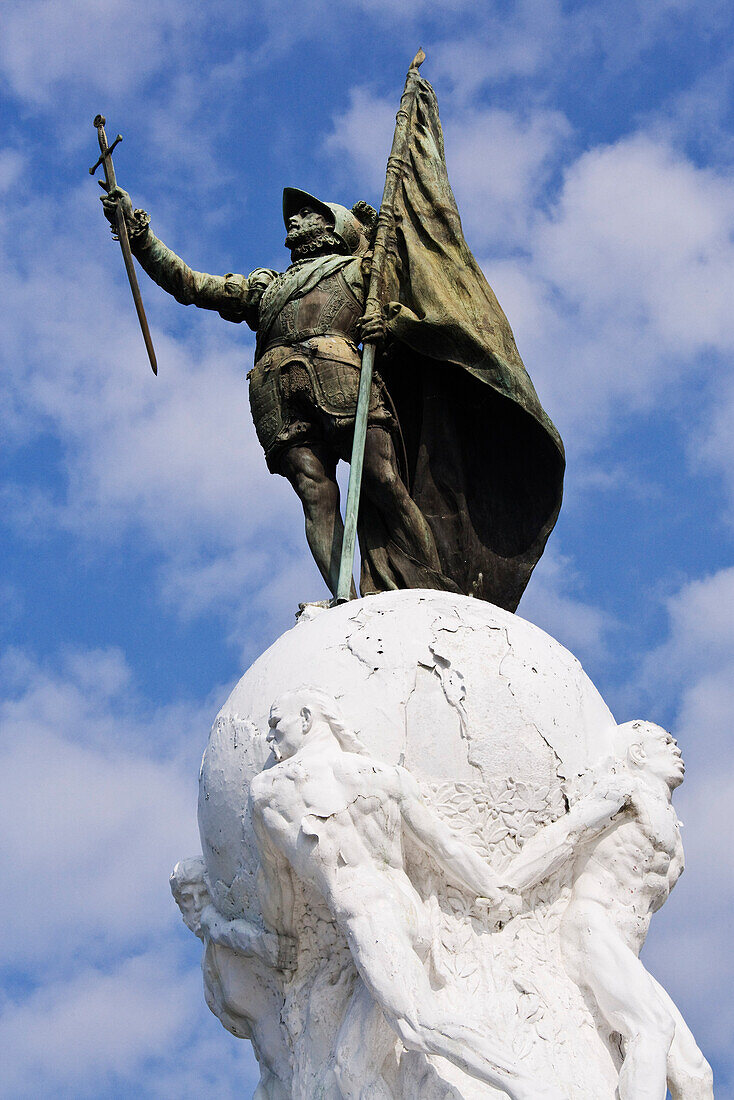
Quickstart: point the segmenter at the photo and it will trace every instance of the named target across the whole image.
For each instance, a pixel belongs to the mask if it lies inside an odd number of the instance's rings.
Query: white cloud
[[[3,824],[2,875],[14,900],[12,921],[7,923],[0,951],[5,965],[20,968],[43,965],[50,974],[76,954],[89,957],[174,927],[176,913],[168,895],[167,876],[176,860],[198,850],[196,827],[196,759],[204,744],[213,709],[175,705],[142,712],[127,666],[118,651],[69,653],[58,671],[46,671],[22,654],[6,653],[2,669],[9,691],[0,711],[2,726],[0,781]]]
[[[551,548],[545,552],[534,572],[531,582],[518,609],[518,614],[536,624],[569,649],[585,665],[589,662],[597,663],[607,655],[610,638],[617,625],[608,613],[590,603],[584,601],[576,594],[579,584],[578,574],[569,559]]]
[[[550,216],[536,216],[530,238],[528,259],[484,263],[486,272],[513,324],[520,348],[541,396],[573,449],[592,449],[605,439],[614,419],[631,410],[650,408],[657,400],[672,408],[683,399],[683,386],[697,377],[708,386],[707,353],[729,354],[734,346],[734,321],[727,294],[734,277],[734,185],[723,175],[698,167],[660,140],[640,134],[583,154],[567,168],[557,204]]]
[[[127,663],[118,651],[68,651],[47,668],[18,651],[7,651],[0,663],[6,698],[0,705],[0,799],[3,841],[0,869],[10,903],[0,953],[6,979],[0,1022],[1,1095],[10,1097],[123,1095],[200,1097],[202,1081],[208,1081],[217,1096],[235,1097],[235,1082],[254,1084],[257,1078],[249,1045],[235,1043],[204,1006],[198,962],[200,947],[183,926],[167,885],[174,862],[200,850],[196,826],[196,768],[215,706],[174,704],[154,708],[138,696]]]
[[[155,1056],[163,1049],[170,1047],[191,1014],[196,990],[196,974],[191,972],[181,977],[172,954],[166,958],[151,954],[130,958],[105,972],[82,967],[77,975],[64,983],[49,983],[27,998],[22,1005],[6,1005],[0,1030],[0,1056],[3,1064],[4,1096],[48,1095],[45,1089],[71,1091],[72,1086],[86,1095],[90,1085],[99,1096],[100,1079],[110,1081],[116,1075],[126,1078],[134,1077],[144,1060]]]
[[[479,24],[471,35],[438,41],[429,49],[431,74],[439,81],[448,81],[458,102],[462,104],[470,100],[487,85],[515,77],[528,77],[549,65],[560,44],[563,28],[563,14],[557,0],[520,0],[511,6],[511,12],[497,12],[497,5],[488,5],[480,12],[474,10],[475,20],[479,14]]]
[[[225,1100],[233,1100],[255,1086],[259,1076],[248,1044],[231,1038],[204,1007],[200,973],[195,966],[183,970],[174,950],[159,950],[142,953],[96,969],[82,964],[66,981],[48,982],[21,1001],[6,999],[0,1025],[0,1057],[3,1066],[2,1095],[17,1100],[47,1096],[75,1098],[119,1095],[194,1100],[200,1097],[205,1083],[207,1092]]]
[[[730,179],[694,165],[682,155],[650,135],[639,134],[584,154],[566,173],[562,194],[553,216],[539,227],[534,250],[538,271],[574,301],[601,315],[611,310],[629,330],[632,321],[651,328],[661,353],[689,356],[707,348],[734,346],[734,322],[726,286],[734,272],[734,188]]]
[[[636,66],[638,74],[645,54],[656,48],[666,49],[672,34],[685,26],[692,47],[701,39],[724,34],[729,30],[729,10],[725,0],[713,0],[705,5],[693,0],[662,0],[652,3],[641,0],[619,0],[613,5],[603,0],[591,0],[573,5],[563,5],[554,0],[512,0],[504,4],[473,5],[453,34],[428,43],[431,73],[449,84],[460,105],[470,101],[486,87],[518,79],[535,78],[523,86],[525,96],[545,96],[556,83],[568,87],[569,79],[585,81],[580,64],[592,62],[595,89],[609,87],[609,81]]]
[[[174,0],[78,0],[71,6],[63,0],[28,0],[22,3],[5,5],[2,37],[0,41],[0,69],[17,95],[35,104],[46,102],[60,83],[74,79],[86,86],[92,85],[112,96],[127,91],[159,66],[165,53],[165,37],[180,21],[180,4]],[[145,27],[145,33],[129,33],[140,27]]]
[[[450,177],[468,240],[477,248],[514,249],[527,247],[534,222],[540,217],[539,198],[570,134],[570,126],[564,115],[557,111],[539,109],[522,113],[499,109],[463,111],[456,117],[449,117],[445,127],[446,159]]]
[[[728,493],[728,507],[726,511],[726,517],[730,523],[734,523],[734,432],[731,427],[734,423],[734,385],[728,377],[714,380],[711,413],[691,434],[689,441],[689,459],[694,469],[706,469],[713,470],[721,476]]]
[[[11,148],[2,148],[0,152],[0,194],[10,190],[18,181],[26,166],[25,158],[18,150]]]
[[[346,111],[334,117],[332,132],[326,137],[324,145],[327,152],[333,156],[335,166],[380,197],[385,180],[385,165],[390,151],[395,124],[395,103],[388,99],[375,96],[368,87],[356,86],[349,91],[349,105]]]
[[[688,583],[666,602],[670,626],[668,638],[647,656],[640,672],[641,687],[651,697],[662,692],[675,691],[679,698],[677,725],[685,749],[698,773],[707,777],[720,772],[721,761],[729,755],[734,707],[734,567]]]

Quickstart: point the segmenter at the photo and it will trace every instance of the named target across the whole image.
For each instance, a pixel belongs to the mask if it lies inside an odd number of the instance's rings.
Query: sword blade
[[[118,205],[116,213],[116,227],[135,306],[152,370],[156,376],[158,372],[156,357],[135,271],[126,225],[122,211]]]

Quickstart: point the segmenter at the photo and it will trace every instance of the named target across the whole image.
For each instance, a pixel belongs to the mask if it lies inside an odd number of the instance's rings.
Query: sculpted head
[[[628,738],[627,751],[628,764],[633,768],[639,768],[649,775],[664,782],[672,791],[682,783],[685,769],[680,750],[676,741],[670,733],[653,723],[642,721],[633,721],[621,727]]]
[[[332,252],[336,253],[345,252],[344,247],[333,232],[333,224],[329,222],[323,213],[306,203],[300,209],[289,216],[286,222],[287,233],[285,244],[298,259],[302,255]]]
[[[185,924],[196,936],[200,935],[200,919],[203,909],[212,901],[205,880],[205,867],[203,859],[199,858],[179,860],[170,876],[169,881],[171,890],[181,912]]]
[[[327,254],[355,255],[363,253],[368,248],[368,241],[375,227],[377,215],[373,208],[363,202],[359,202],[350,210],[336,203],[325,203],[313,196],[294,188],[285,188],[283,195],[283,214],[287,232],[285,243],[292,253],[293,259],[301,259],[312,255]]]
[[[315,732],[330,733],[344,751],[366,753],[365,746],[345,722],[335,699],[319,689],[304,688],[283,694],[277,698],[271,706],[267,739],[276,761],[287,759],[295,754],[306,742],[309,736]]]

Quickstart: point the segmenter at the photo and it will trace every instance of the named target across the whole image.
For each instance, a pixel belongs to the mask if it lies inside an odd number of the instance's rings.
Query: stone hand
[[[130,223],[133,219],[134,215],[132,203],[129,194],[119,187],[115,187],[100,197],[102,203],[105,216],[113,227],[116,225],[116,212],[118,205],[121,207],[126,223]]]
[[[276,969],[287,971],[296,970],[297,962],[297,945],[294,939],[285,935],[266,932],[262,934],[261,940],[263,951],[264,961]]]
[[[635,788],[635,784],[631,776],[622,773],[610,775],[600,780],[597,784],[593,793],[597,798],[612,802],[617,802],[625,806],[630,805]]]
[[[485,915],[499,924],[503,924],[518,915],[522,907],[522,898],[508,886],[491,892],[488,896],[476,898],[476,906],[484,911]]]
[[[212,933],[221,922],[221,918],[214,904],[210,902],[202,910],[199,917],[199,932],[196,934],[203,938],[213,939]]]
[[[360,335],[363,343],[378,343],[384,338],[386,329],[384,318],[380,312],[374,312],[370,311],[365,313],[359,323]]]

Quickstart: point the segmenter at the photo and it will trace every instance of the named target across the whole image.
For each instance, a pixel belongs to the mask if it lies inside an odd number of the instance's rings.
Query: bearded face
[[[322,214],[306,205],[288,219],[285,246],[291,250],[293,260],[312,255],[339,253],[345,253],[346,249],[342,241],[333,233],[333,228]]]

